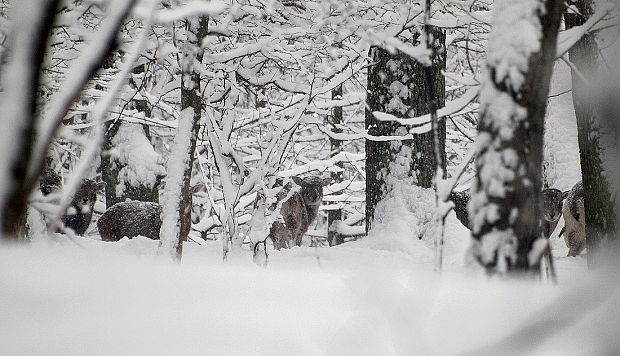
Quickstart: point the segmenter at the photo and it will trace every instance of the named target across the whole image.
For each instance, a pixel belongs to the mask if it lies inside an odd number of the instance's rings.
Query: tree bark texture
[[[183,73],[181,81],[181,108],[182,110],[190,107],[194,109],[194,115],[190,140],[190,156],[184,172],[181,203],[179,208],[180,230],[179,242],[177,248],[177,255],[180,260],[182,254],[183,242],[187,240],[191,227],[192,193],[190,184],[194,162],[196,144],[200,126],[202,108],[201,93],[200,91],[201,83],[199,71],[194,69],[194,61],[190,58],[181,59],[184,64]],[[196,63],[202,63],[204,50],[201,46],[201,41],[208,35],[208,17],[202,17],[196,20],[188,20],[186,23],[187,39],[189,47],[180,54],[188,56],[194,55]]]
[[[572,78],[572,95],[578,130],[578,139],[584,196],[586,231],[586,242],[588,253],[588,264],[591,268],[595,262],[596,254],[602,239],[614,237],[614,216],[610,192],[606,181],[602,173],[600,138],[600,127],[595,108],[590,94],[591,86],[582,79],[590,80],[594,78],[597,68],[598,48],[594,34],[587,33],[569,50],[569,59],[575,67],[571,70]],[[565,25],[567,29],[582,25],[593,15],[593,4],[591,0],[571,0],[567,2],[580,12],[576,13],[567,7],[564,13]]]
[[[343,216],[341,207],[340,209],[328,210],[328,242],[330,246],[338,245],[344,243],[344,236],[337,232],[332,230],[332,224],[336,221],[342,221]],[[341,133],[342,129],[338,126],[342,124],[343,118],[343,109],[341,106],[333,107],[333,111],[330,124],[331,124],[333,133]],[[342,141],[336,139],[330,138],[331,150],[330,156],[333,157],[342,151]],[[331,172],[331,178],[334,183],[338,183],[342,182],[343,176],[342,172],[343,166],[343,162],[337,162],[336,167],[340,170],[337,172]],[[341,100],[343,95],[343,87],[342,84],[332,90],[332,100]]]
[[[425,78],[427,67],[402,52],[391,53],[382,48],[372,47],[370,55],[374,63],[368,68],[368,73],[365,126],[369,134],[375,136],[401,136],[408,133],[408,128],[398,123],[378,120],[371,114],[375,111],[388,113],[401,118],[416,117],[430,112],[430,106],[427,98],[429,89]],[[374,216],[375,207],[385,196],[389,189],[385,179],[391,163],[400,150],[394,151],[393,141],[380,141],[366,140],[365,146],[366,154],[366,232],[370,229]],[[432,187],[437,165],[434,147],[433,131],[414,135],[412,140],[407,140],[402,143],[411,151],[411,173],[417,185],[426,188]],[[431,73],[435,81],[434,86],[439,107],[445,106],[445,78],[442,73],[446,65],[445,34],[441,29],[433,28],[434,44]],[[439,135],[439,149],[445,166],[445,149],[446,129],[445,118],[438,121],[437,131]],[[414,45],[418,45],[418,37],[411,40]]]
[[[479,123],[478,155],[476,159],[476,182],[469,211],[473,210],[473,237],[480,244],[473,249],[475,258],[491,273],[499,272],[520,273],[538,270],[538,265],[531,265],[528,256],[535,240],[542,236],[540,227],[544,120],[546,105],[556,48],[556,42],[563,6],[563,0],[540,0],[542,11],[535,12],[542,29],[539,50],[529,55],[527,70],[521,73],[524,78],[523,83],[513,82],[512,78],[490,63],[488,69],[489,79],[484,93]],[[502,22],[512,15],[504,9]],[[513,4],[506,1],[501,5],[505,8]]]

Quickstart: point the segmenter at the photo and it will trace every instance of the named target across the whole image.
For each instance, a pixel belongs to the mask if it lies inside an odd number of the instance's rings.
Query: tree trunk
[[[581,76],[585,78],[594,78],[597,67],[597,58],[598,48],[594,34],[585,34],[569,51],[569,59],[576,68],[572,68],[572,96],[577,123],[582,179],[584,190],[584,199],[588,258],[588,266],[592,267],[596,261],[596,257],[601,241],[606,238],[613,238],[614,224],[613,208],[607,182],[602,173],[599,121],[595,113],[595,108],[590,96],[590,85],[584,82]],[[593,14],[593,5],[591,0],[572,0],[568,3],[579,10],[579,15],[566,9],[564,13],[565,24],[567,29],[584,24]]]
[[[26,224],[27,202],[33,187],[30,183],[30,176],[34,174],[38,176],[40,172],[29,172],[34,160],[39,110],[38,106],[42,64],[48,45],[48,41],[60,1],[54,0],[49,0],[41,4],[35,5],[43,10],[37,11],[33,10],[28,13],[31,18],[13,20],[27,22],[28,29],[21,25],[17,25],[13,34],[11,50],[15,57],[14,61],[21,60],[28,61],[24,63],[17,63],[17,66],[25,65],[24,77],[20,78],[25,83],[14,88],[5,88],[5,98],[9,97],[6,93],[14,90],[13,97],[19,101],[4,104],[16,106],[15,110],[8,111],[15,116],[7,119],[12,121],[5,127],[15,132],[15,137],[11,137],[14,146],[1,153],[8,155],[9,166],[0,168],[6,168],[6,173],[1,174],[9,180],[2,182],[5,186],[2,192],[1,210],[0,214],[2,232],[0,237],[12,240],[21,240],[26,238]],[[23,52],[19,53],[20,46]]]
[[[337,232],[332,230],[332,224],[336,221],[341,221],[343,217],[341,208],[328,211],[328,242],[330,246],[338,245],[344,243],[344,236]],[[341,133],[342,129],[338,126],[342,124],[343,116],[343,110],[342,106],[333,107],[333,114],[331,118],[332,131],[335,133]],[[338,183],[342,182],[343,176],[343,162],[339,162],[335,164],[339,171],[330,173],[333,183]],[[342,141],[336,139],[330,138],[331,150],[330,156],[333,157],[341,152],[342,148]],[[343,86],[342,84],[332,90],[332,100],[341,100],[343,95]]]
[[[540,222],[544,120],[553,62],[555,58],[556,42],[563,6],[563,0],[539,1],[524,5],[516,4],[511,0],[504,0],[495,2],[494,17],[495,24],[489,40],[488,65],[489,77],[481,95],[481,110],[479,126],[476,184],[473,190],[470,208],[474,215],[472,221],[475,243],[472,250],[474,257],[491,273],[536,271],[538,267],[536,258],[529,262],[528,256],[535,240],[541,236]],[[505,33],[518,30],[515,26],[525,23],[533,28],[541,27],[539,48],[515,56],[510,47],[521,49],[519,36],[515,36],[515,43],[506,42]],[[520,16],[515,16],[513,6],[529,6],[521,10]],[[494,47],[498,52],[491,52]]]
[[[189,142],[185,143],[177,142],[183,146],[187,144],[187,157],[183,165],[182,179],[177,183],[167,179],[165,197],[176,198],[168,193],[177,188],[172,185],[181,184],[179,203],[176,209],[178,213],[178,219],[175,219],[180,229],[170,228],[176,236],[167,236],[166,239],[172,239],[172,244],[176,255],[176,259],[180,260],[182,256],[183,242],[187,240],[191,227],[191,210],[192,204],[191,179],[194,162],[194,154],[200,126],[202,107],[200,91],[201,86],[200,73],[193,66],[202,62],[204,50],[201,46],[201,41],[208,35],[208,17],[201,18],[187,20],[185,29],[187,38],[181,45],[179,62],[182,68],[181,85],[181,102],[182,116],[180,120],[184,120],[183,113],[190,109],[192,113],[191,123],[188,127],[180,122],[177,131],[177,138],[183,137],[184,133],[179,131],[186,129],[190,131]],[[179,172],[169,172],[168,176],[179,174]],[[168,167],[174,166],[174,162],[169,162]],[[174,152],[170,159],[175,159]],[[164,226],[162,222],[162,231]]]
[[[192,170],[194,165],[195,151],[197,139],[200,128],[200,123],[202,107],[200,91],[201,84],[199,71],[192,69],[190,83],[186,83],[183,76],[181,80],[181,106],[182,110],[189,107],[194,109],[190,149],[190,156],[184,172],[182,194],[181,208],[179,214],[181,223],[178,253],[181,254],[182,248],[182,243],[187,240],[191,227],[191,213],[192,201],[191,182]],[[188,19],[187,26],[187,30],[196,37],[195,41],[196,55],[196,63],[202,63],[204,50],[201,46],[201,42],[208,35],[208,17],[201,17],[200,19],[192,21]]]
[[[116,188],[119,183],[119,173],[120,167],[114,166],[112,157],[107,153],[113,148],[112,141],[120,127],[121,120],[110,122],[105,122],[104,125],[106,126],[101,155],[101,167],[102,181],[106,183],[105,188],[106,208],[109,208],[118,202],[124,201],[124,199],[120,199],[116,194]]]
[[[409,56],[400,52],[393,54],[381,48],[373,47],[370,54],[374,64],[368,68],[367,103],[365,126],[369,134],[375,136],[401,136],[408,133],[408,128],[394,122],[378,121],[371,112],[378,111],[388,113],[401,118],[414,117],[429,113],[428,92],[429,88],[425,79],[427,68]],[[412,140],[403,141],[402,149],[395,141],[378,141],[366,140],[366,231],[369,231],[374,217],[376,204],[383,199],[390,189],[386,181],[390,169],[390,165],[405,149],[410,155],[410,175],[414,177],[417,185],[427,188],[432,187],[437,165],[434,147],[433,131],[415,135]],[[433,34],[436,39],[431,71],[435,81],[437,101],[440,107],[445,104],[445,79],[441,71],[446,68],[445,33],[437,28]],[[445,119],[438,121],[439,147],[445,165],[445,146],[446,128]],[[409,42],[418,45],[417,36]]]

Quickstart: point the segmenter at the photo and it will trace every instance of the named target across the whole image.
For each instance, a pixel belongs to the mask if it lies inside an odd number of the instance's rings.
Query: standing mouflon
[[[105,186],[104,182],[98,183],[90,179],[83,179],[78,189],[75,193],[69,206],[62,216],[62,221],[65,226],[75,231],[76,234],[83,235],[86,231],[91,221],[93,213],[93,209],[96,202],[97,192]],[[55,171],[50,168],[46,168],[40,180],[40,191],[46,196],[50,194],[59,192],[62,187],[61,177]]]
[[[291,177],[294,183],[301,188],[297,191],[291,193],[292,184],[287,184],[277,195],[277,203],[282,201],[280,212],[283,222],[275,221],[272,225],[268,237],[272,239],[275,249],[287,248],[292,245],[301,246],[303,236],[317,216],[319,207],[322,201],[323,195],[323,187],[331,182],[331,178],[322,179],[317,176],[311,176],[305,178]],[[274,205],[271,209],[275,209]],[[284,200],[289,195],[288,199]]]
[[[569,249],[568,256],[574,257],[578,255],[586,248],[585,219],[584,192],[582,182],[578,182],[571,190],[568,195],[566,204],[564,205],[563,210],[565,225],[561,231],[559,236],[564,236],[565,242]]]
[[[95,181],[88,179],[83,179],[81,184],[74,196],[68,209],[62,217],[62,220],[65,226],[74,230],[79,235],[83,235],[90,224],[92,218],[94,205],[96,201],[98,191],[102,190],[105,185],[103,182],[97,183]]]
[[[542,200],[543,198],[543,226],[542,226],[544,237],[549,238],[555,229],[562,215],[563,207],[563,200],[567,198],[569,192],[563,192],[557,189],[550,188],[543,190]]]

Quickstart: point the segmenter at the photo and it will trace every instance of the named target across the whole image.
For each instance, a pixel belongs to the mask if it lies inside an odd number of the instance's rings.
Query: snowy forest
[[[0,0],[0,355],[115,355],[119,354],[282,355],[620,355],[620,196],[620,2],[611,0]]]

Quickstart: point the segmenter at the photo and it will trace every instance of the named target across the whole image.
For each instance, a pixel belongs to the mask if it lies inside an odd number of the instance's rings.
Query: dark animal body
[[[450,200],[452,200],[454,204],[454,210],[457,217],[462,224],[470,230],[472,229],[469,221],[469,217],[467,208],[470,198],[470,193],[468,189],[464,191],[460,191],[456,192],[456,191],[451,192],[450,196]]]
[[[280,212],[283,222],[279,221],[275,221],[272,225],[268,236],[273,242],[275,249],[288,248],[293,244],[297,246],[301,246],[303,237],[310,225],[316,218],[323,196],[323,187],[331,182],[331,178],[323,179],[316,176],[305,177],[307,178],[292,177],[292,181],[300,187],[299,191],[292,192],[293,187],[289,182],[277,195],[277,203],[282,202]],[[270,208],[274,210],[277,205],[275,205]]]
[[[559,236],[563,236],[566,244],[569,249],[568,255],[573,257],[578,255],[586,248],[585,220],[584,192],[582,182],[578,182],[571,190],[568,194],[567,201],[563,208],[565,225]]]
[[[549,237],[554,230],[562,214],[563,200],[566,197],[567,193],[563,193],[559,190],[550,188],[542,191],[543,210],[543,216],[541,220],[543,225],[543,230],[545,237]],[[469,189],[464,191],[452,191],[449,198],[454,202],[454,210],[457,217],[464,226],[471,230],[472,229],[467,208],[470,198],[470,193]]]
[[[160,238],[161,219],[162,205],[151,202],[133,201],[119,202],[108,209],[97,221],[98,230],[103,241],[117,241],[125,237],[132,238],[140,235],[155,240]]]
[[[75,193],[69,206],[61,218],[65,227],[72,229],[76,234],[83,235],[86,231],[90,224],[92,217],[94,205],[96,202],[97,194],[106,184],[102,182],[98,183],[90,179],[83,179],[78,189]],[[45,195],[59,192],[62,186],[60,176],[55,172],[49,168],[45,170],[40,182],[40,190]]]
[[[54,170],[50,168],[46,168],[43,173],[39,182],[40,186],[40,190],[44,196],[50,195],[49,194],[58,192],[62,187],[62,183],[61,178]]]
[[[91,221],[95,202],[97,197],[97,192],[105,187],[103,183],[96,183],[95,181],[88,179],[84,179],[72,200],[67,212],[62,216],[62,220],[65,226],[74,230],[77,234],[82,235],[85,233]]]

